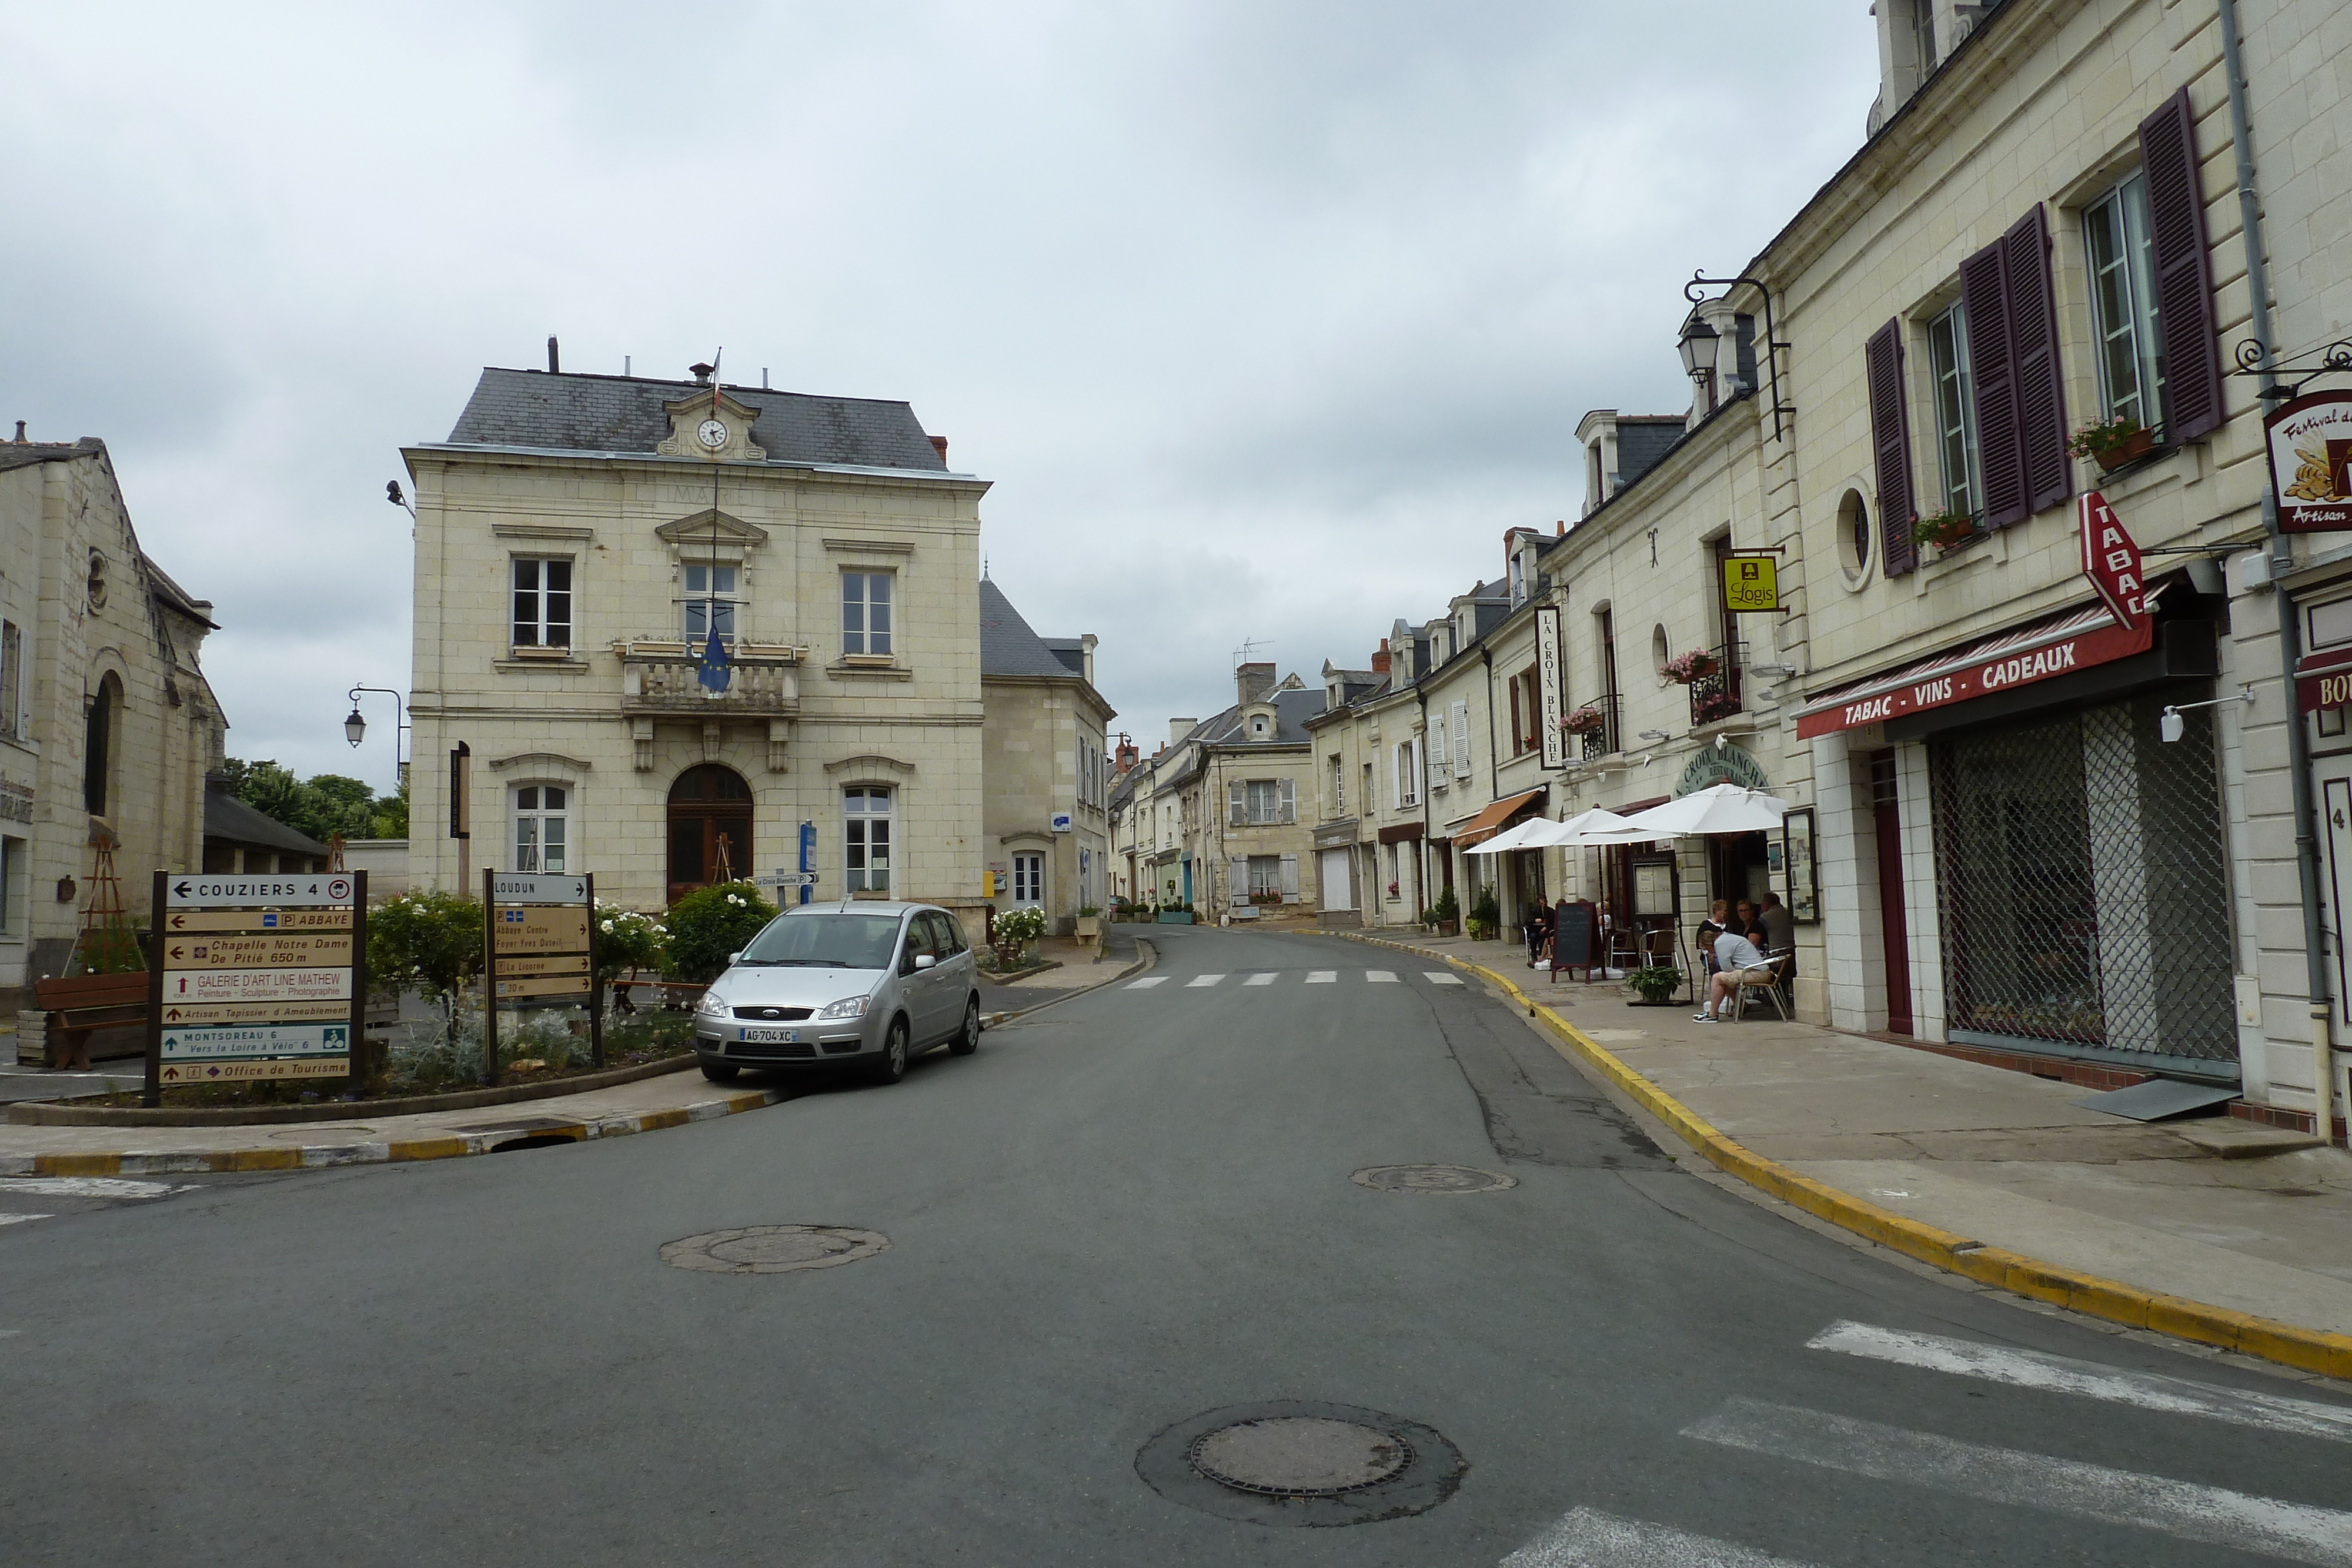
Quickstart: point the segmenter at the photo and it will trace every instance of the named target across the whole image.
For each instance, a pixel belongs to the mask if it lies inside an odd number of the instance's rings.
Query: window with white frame
[[[2152,431],[2165,424],[2164,369],[2146,180],[2137,172],[2084,210],[2084,222],[2091,280],[2091,301],[2101,392],[2110,420],[2132,419]]]
[[[887,571],[846,571],[842,572],[843,651],[845,655],[888,656],[894,653],[893,632],[894,573]]]
[[[569,649],[572,635],[572,561],[567,558],[517,557],[511,558],[512,611],[512,644],[517,647]]]
[[[1395,802],[1400,809],[1418,806],[1420,802],[1420,773],[1414,744],[1410,740],[1397,743],[1394,747]]]
[[[1956,304],[1931,321],[1928,331],[1930,366],[1933,377],[1936,433],[1945,511],[1972,517],[1979,510],[1980,480],[1977,421],[1969,355],[1968,324],[1963,305]]]
[[[1246,783],[1246,800],[1247,821],[1253,823],[1267,823],[1278,821],[1279,806],[1278,782],[1275,780],[1251,780]]]
[[[1340,756],[1333,753],[1328,758],[1334,815],[1345,815],[1344,770]]]
[[[1016,905],[1038,905],[1042,904],[1045,857],[1041,852],[1014,852],[1012,857],[1012,899]]]
[[[686,562],[681,569],[682,596],[680,601],[682,632],[689,643],[702,643],[713,629],[723,641],[732,641],[738,634],[740,569],[734,566]]]
[[[845,846],[845,890],[851,892],[888,893],[890,886],[894,791],[882,786],[852,786],[844,791]]]
[[[1282,894],[1281,859],[1280,855],[1252,855],[1247,858],[1247,892],[1253,901],[1266,897],[1279,898]]]
[[[513,790],[513,870],[518,873],[565,873],[569,844],[570,789],[564,786],[526,785]]]

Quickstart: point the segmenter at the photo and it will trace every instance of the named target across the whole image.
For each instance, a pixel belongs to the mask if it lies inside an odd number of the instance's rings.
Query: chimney
[[[1565,519],[1556,521],[1556,538],[1564,537],[1566,530]]]
[[[16,423],[15,444],[28,444],[26,434],[26,421],[19,420]]]
[[[1374,674],[1387,674],[1390,671],[1391,665],[1390,655],[1387,647],[1383,645],[1375,650],[1371,657],[1370,668]]]
[[[944,465],[947,457],[949,442],[947,438],[941,435],[932,434],[928,437]]]
[[[709,386],[716,367],[709,363],[698,362],[688,368],[694,378],[697,385]]]
[[[1171,717],[1169,744],[1179,744],[1200,722],[1195,717]]]
[[[560,373],[560,360],[557,336],[551,335],[547,340],[548,373],[552,374]]]
[[[1270,662],[1252,662],[1239,664],[1235,669],[1237,701],[1243,705],[1266,701],[1275,689],[1277,678],[1277,666]]]

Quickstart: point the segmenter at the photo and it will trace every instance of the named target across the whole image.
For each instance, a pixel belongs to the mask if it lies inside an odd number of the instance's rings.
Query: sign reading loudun
[[[152,941],[143,1103],[157,1107],[164,1087],[257,1081],[345,1078],[359,1092],[363,1066],[353,1047],[362,1038],[365,1000],[366,873],[221,876],[157,872],[152,897],[159,928]]]
[[[593,875],[501,873],[487,869],[483,874],[486,922],[483,1082],[495,1085],[500,1078],[498,1040],[499,1011],[584,1007],[593,1064],[604,1066],[602,987],[595,975],[596,941],[593,917],[594,904]]]

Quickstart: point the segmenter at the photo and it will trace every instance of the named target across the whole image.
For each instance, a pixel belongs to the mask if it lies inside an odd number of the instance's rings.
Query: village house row
[[[1415,925],[1449,888],[1465,915],[1488,892],[1507,936],[1539,898],[1608,903],[1629,965],[1645,950],[1680,952],[1712,899],[1779,894],[1795,915],[1794,1005],[1802,1019],[2070,1072],[2114,1067],[2241,1087],[2244,1114],[2308,1127],[2315,1103],[2345,1104],[2344,1061],[2325,1043],[2352,1026],[2336,910],[2352,891],[2352,423],[2302,437],[2280,479],[2312,533],[2279,532],[2263,414],[2298,392],[2352,391],[2352,374],[2317,374],[2352,317],[2352,127],[2333,63],[2352,51],[2352,11],[2311,0],[1878,0],[1882,92],[1860,150],[1729,282],[1659,281],[1661,340],[1675,336],[1694,394],[1680,413],[1590,412],[1576,429],[1586,497],[1574,527],[1505,531],[1500,557],[1456,598],[1368,637],[1372,657],[1327,664],[1311,687],[1245,664],[1231,708],[1124,767],[1111,793],[1114,892],[1224,919],[1290,902],[1336,925]],[[1767,791],[1792,807],[1780,832],[1472,856],[1478,842],[1528,818],[1631,811],[1725,780]],[[1778,583],[1769,612],[1727,609],[1726,572]],[[2095,490],[2106,547],[2086,553],[2082,513]],[[2307,896],[2297,827],[2313,838]]]

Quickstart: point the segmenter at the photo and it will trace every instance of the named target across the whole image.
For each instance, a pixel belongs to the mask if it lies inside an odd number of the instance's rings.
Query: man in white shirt
[[[1717,1021],[1719,1014],[1727,1006],[1736,1007],[1743,980],[1752,977],[1759,981],[1769,977],[1769,962],[1746,936],[1726,930],[1716,938],[1714,946],[1717,971],[1710,978],[1707,998],[1694,1020],[1707,1023]]]

